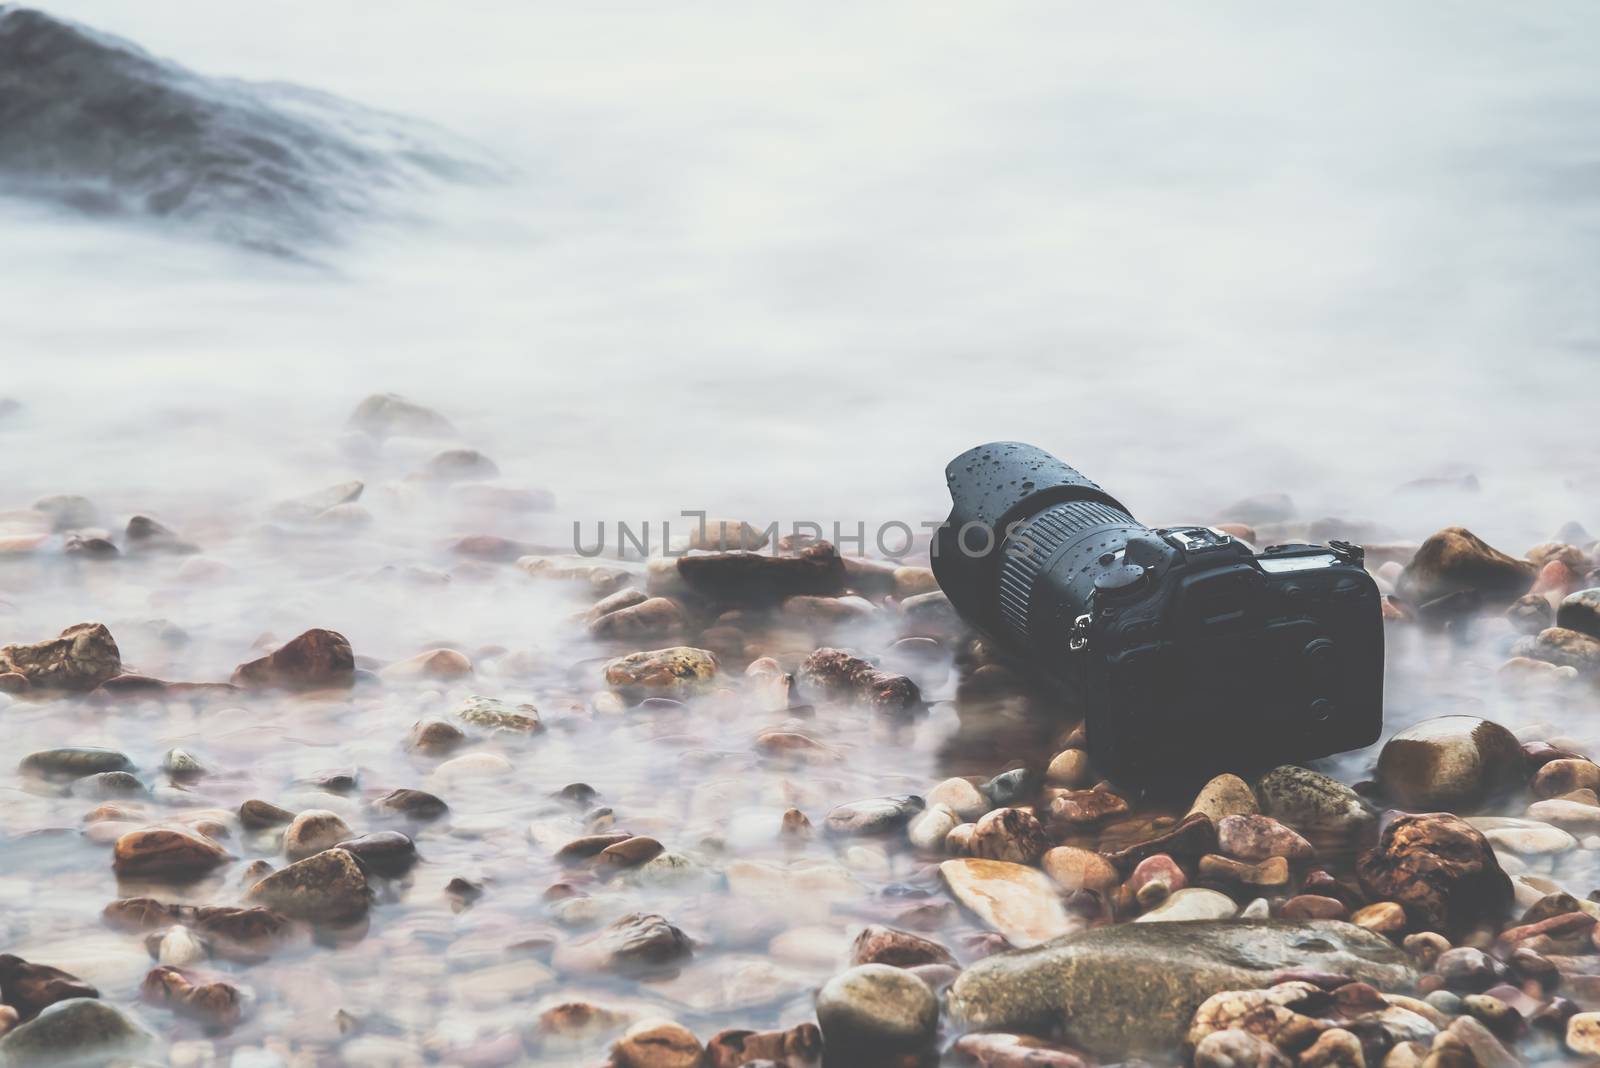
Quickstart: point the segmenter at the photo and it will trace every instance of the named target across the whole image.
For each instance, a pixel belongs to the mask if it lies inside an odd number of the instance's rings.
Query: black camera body
[[[1362,549],[1346,543],[1277,545],[1258,554],[1235,538],[1209,527],[1146,528],[1100,487],[1044,451],[1021,443],[1000,442],[976,447],[953,460],[946,471],[954,508],[934,539],[932,564],[936,577],[958,613],[1005,650],[1071,690],[1082,700],[1090,751],[1097,765],[1119,781],[1149,786],[1179,785],[1223,771],[1245,771],[1359,748],[1375,742],[1381,734],[1384,642],[1379,592],[1364,568]]]

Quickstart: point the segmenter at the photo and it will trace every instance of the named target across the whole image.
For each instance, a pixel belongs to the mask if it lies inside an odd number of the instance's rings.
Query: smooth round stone
[[[136,1060],[154,1045],[154,1037],[106,1001],[87,998],[75,998],[51,1004],[32,1020],[15,1028],[0,1039],[0,1062],[10,1068],[29,1068],[33,1066],[102,1063],[120,1056]]]
[[[1098,852],[1073,846],[1059,846],[1046,851],[1041,859],[1041,867],[1059,886],[1068,891],[1087,890],[1105,894],[1117,887],[1121,880],[1118,871],[1112,863]]]
[[[433,783],[448,785],[464,783],[493,781],[509,777],[515,771],[510,761],[497,753],[485,752],[474,752],[452,758],[440,764],[429,776]]]
[[[889,833],[907,824],[912,817],[924,807],[923,799],[913,795],[898,795],[850,802],[837,806],[828,812],[825,818],[825,827],[831,833],[841,835],[875,835]]]
[[[1028,768],[1019,768],[996,775],[983,785],[980,790],[993,807],[1003,807],[1015,805],[1028,799],[1038,787],[1038,778]]]
[[[932,804],[912,819],[908,825],[908,839],[914,847],[926,851],[942,851],[946,837],[960,822],[959,818],[948,806],[941,804]]]
[[[312,809],[299,813],[290,824],[284,835],[284,846],[286,854],[291,861],[298,861],[353,837],[354,832],[337,813],[323,809]]]
[[[1216,823],[1228,815],[1255,815],[1260,811],[1255,793],[1245,781],[1237,775],[1225,773],[1217,776],[1206,783],[1199,792],[1186,815],[1203,814]]]
[[[1577,847],[1577,839],[1568,832],[1546,823],[1507,817],[1472,818],[1467,821],[1479,830],[1494,848],[1526,856],[1565,853]]]
[[[932,990],[921,979],[903,969],[884,964],[864,964],[834,977],[819,991],[816,1001],[817,1019],[829,1050],[915,1050],[931,1043],[938,1020],[938,1002]]]
[[[1072,788],[1079,788],[1089,785],[1091,779],[1088,755],[1082,748],[1068,748],[1057,754],[1051,761],[1045,773],[1046,784]]]
[[[98,773],[77,779],[72,783],[71,792],[73,796],[98,800],[123,799],[146,796],[149,792],[136,776],[126,770]]]
[[[169,750],[163,758],[162,768],[170,776],[181,778],[199,776],[205,772],[205,767],[195,756],[184,749],[175,747]]]
[[[925,797],[928,806],[942,805],[947,807],[959,817],[961,822],[974,822],[991,808],[989,801],[977,787],[966,779],[957,777],[945,780],[933,788]]]
[[[1431,718],[1396,733],[1384,746],[1378,761],[1377,778],[1384,791],[1400,805],[1412,810],[1429,809],[1460,811],[1525,785],[1527,778],[1526,762],[1518,739],[1508,729],[1491,721],[1462,714]]]
[[[1133,922],[1161,922],[1226,919],[1235,915],[1236,907],[1232,899],[1225,894],[1204,888],[1191,887],[1176,891],[1161,905],[1136,918]]]
[[[703,1061],[703,1047],[694,1034],[682,1025],[670,1020],[648,1019],[636,1023],[625,1031],[612,1050],[612,1062],[616,1068],[699,1068]]]
[[[120,751],[97,747],[62,747],[32,753],[23,758],[20,765],[21,770],[46,777],[77,778],[100,773],[131,770],[134,763]]]
[[[1582,832],[1592,832],[1600,830],[1600,806],[1563,798],[1554,798],[1530,803],[1525,814],[1528,819],[1555,825],[1569,831]]]

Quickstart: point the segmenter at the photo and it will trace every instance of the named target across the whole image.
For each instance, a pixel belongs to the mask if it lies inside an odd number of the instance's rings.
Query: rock
[[[1513,656],[1526,657],[1551,663],[1561,667],[1570,667],[1582,675],[1591,677],[1600,674],[1600,640],[1579,631],[1556,626],[1545,629],[1534,636],[1519,639],[1512,647]]]
[[[1201,880],[1229,885],[1268,889],[1284,888],[1289,882],[1290,870],[1288,860],[1282,856],[1271,857],[1258,863],[1251,864],[1216,855],[1201,856],[1198,865],[1198,873]]]
[[[1103,783],[1086,790],[1062,790],[1052,795],[1048,807],[1048,819],[1058,834],[1068,834],[1099,823],[1110,817],[1125,814],[1130,810],[1126,800],[1112,791]]]
[[[1504,616],[1514,629],[1523,634],[1536,634],[1555,623],[1555,612],[1546,596],[1536,593],[1530,593],[1518,598],[1505,609]]]
[[[31,1019],[50,1005],[72,998],[99,998],[96,988],[65,971],[48,965],[32,963],[10,954],[0,954],[0,1002],[15,1009],[22,1020]]]
[[[0,1063],[9,1068],[27,1068],[105,1063],[116,1058],[138,1059],[155,1045],[155,1038],[117,1009],[97,999],[78,998],[55,1002],[31,1021],[16,1027],[0,1038]],[[4,33],[4,22],[0,21],[0,35]],[[0,20],[7,15],[0,11]]]
[[[912,795],[898,795],[850,802],[836,806],[827,813],[824,822],[825,829],[830,833],[838,835],[861,836],[888,834],[903,828],[914,815],[923,810],[923,799]]]
[[[919,978],[902,969],[882,964],[862,964],[832,978],[817,993],[816,1014],[831,1059],[844,1051],[900,1051],[921,1049],[931,1044],[938,1021],[938,1002],[932,990]]]
[[[191,753],[180,747],[170,748],[163,757],[162,768],[173,779],[193,779],[204,775],[207,770],[204,764]]]
[[[807,547],[794,556],[766,556],[744,552],[723,552],[683,556],[676,561],[676,578],[693,593],[717,604],[770,607],[792,596],[803,595],[829,597],[842,595],[847,589],[846,565],[831,545],[823,542]]]
[[[465,734],[458,727],[441,720],[426,720],[414,725],[408,737],[407,746],[414,751],[430,755],[446,755],[465,741]]]
[[[1219,823],[1226,816],[1234,815],[1245,816],[1258,814],[1259,808],[1255,793],[1245,781],[1236,775],[1226,773],[1216,776],[1204,785],[1188,810],[1188,815],[1203,814],[1214,823]]]
[[[154,953],[159,963],[179,967],[200,963],[207,959],[208,955],[205,945],[187,926],[175,925],[163,934],[152,935],[146,940],[147,949],[154,939]]]
[[[1222,818],[1217,825],[1218,848],[1221,852],[1238,859],[1252,862],[1265,860],[1271,857],[1282,857],[1292,861],[1305,861],[1313,858],[1315,851],[1306,839],[1277,820],[1262,815],[1230,815]]]
[[[41,513],[49,518],[51,530],[55,532],[69,531],[96,526],[99,522],[98,510],[89,498],[73,494],[58,494],[41,498],[32,504],[32,510]],[[0,35],[7,27],[4,23],[0,23]],[[0,36],[0,45],[7,43],[5,37]]]
[[[1038,778],[1029,768],[1021,767],[997,774],[979,787],[991,807],[1013,806],[1023,804],[1039,790]]]
[[[335,923],[359,919],[365,915],[371,903],[371,894],[364,871],[353,855],[343,849],[332,848],[291,864],[256,883],[247,894],[248,900],[289,917],[315,923]]]
[[[980,1032],[961,1036],[952,1047],[955,1053],[970,1060],[980,1068],[1088,1068],[1089,1061],[1077,1052],[1028,1036],[1003,1033]]]
[[[1279,914],[1284,919],[1300,920],[1321,919],[1330,920],[1347,918],[1349,911],[1342,902],[1335,898],[1316,894],[1304,893],[1290,898],[1280,907]]]
[[[1526,784],[1527,770],[1519,740],[1507,729],[1490,721],[1470,716],[1452,715],[1429,719],[1398,732],[1384,745],[1378,760],[1377,779],[1387,794],[1405,808],[1456,811],[1471,808]]]
[[[850,960],[851,965],[883,964],[901,968],[908,968],[926,964],[956,964],[955,959],[946,948],[938,943],[911,933],[877,925],[869,925],[860,932],[851,945]]]
[[[1358,856],[1356,869],[1362,888],[1371,897],[1400,903],[1415,926],[1455,935],[1482,923],[1498,924],[1512,905],[1512,887],[1483,834],[1461,819],[1446,813],[1399,816],[1385,827],[1376,846]]]
[[[1136,866],[1126,881],[1126,887],[1141,908],[1152,909],[1166,901],[1170,896],[1188,885],[1186,874],[1171,857],[1164,854],[1157,854],[1142,861]]]
[[[26,195],[91,218],[131,217],[196,232],[248,249],[295,259],[332,245],[355,220],[392,215],[398,191],[492,178],[498,170],[479,153],[431,126],[287,84],[208,77],[154,56],[121,38],[31,9],[13,8],[0,13],[0,95],[11,101],[21,117],[0,133],[0,177],[10,193]]]
[[[878,670],[868,662],[837,649],[823,648],[813,652],[803,661],[796,673],[796,680],[803,693],[816,699],[856,702],[880,712],[903,713],[921,704],[920,691],[914,682],[905,676]]]
[[[359,403],[346,422],[346,427],[380,439],[391,436],[430,438],[454,437],[457,431],[444,416],[433,410],[410,401],[395,393],[371,394]]]
[[[34,752],[23,758],[19,766],[23,772],[59,780],[70,780],[108,772],[131,770],[135,765],[125,754],[111,749],[92,747],[64,747]]]
[[[608,662],[604,671],[606,682],[613,690],[632,700],[655,696],[686,698],[708,691],[716,680],[718,665],[715,655],[707,650],[681,646],[633,653]]]
[[[1534,776],[1531,785],[1532,794],[1540,798],[1549,799],[1585,789],[1593,791],[1600,790],[1600,766],[1589,760],[1577,758],[1561,758],[1549,761],[1542,765]]]
[[[633,913],[621,917],[593,934],[558,947],[554,957],[555,966],[564,971],[587,973],[607,972],[631,976],[647,975],[673,969],[692,955],[692,942],[682,931],[659,915]]]
[[[0,673],[12,673],[24,676],[31,687],[78,692],[89,691],[121,673],[120,653],[109,630],[100,623],[82,623],[66,628],[57,638],[28,645],[16,644],[0,647]],[[0,12],[0,33],[6,19],[13,17],[17,12]]]
[[[467,697],[450,712],[451,716],[463,723],[484,730],[504,730],[516,733],[535,733],[543,728],[538,711],[532,704],[525,703],[513,705],[499,699],[477,695]]]
[[[760,530],[746,522],[737,520],[701,518],[682,539],[676,539],[685,551],[743,551],[752,552],[766,547],[771,540],[771,528]]]
[[[1030,865],[1036,863],[1050,845],[1050,841],[1037,819],[1028,811],[1018,808],[1000,808],[986,814],[977,821],[968,846],[970,856]]]
[[[209,1028],[219,1030],[229,1029],[237,1025],[242,1015],[243,999],[238,989],[224,982],[196,983],[177,968],[163,965],[150,971],[141,985],[141,995],[147,1003],[163,1007],[198,1020]]]
[[[965,858],[946,861],[940,865],[940,873],[952,895],[986,924],[998,931],[1014,946],[1031,946],[1080,929],[1083,924],[1067,912],[1062,902],[1058,885],[1037,869],[1005,861]]]
[[[1195,887],[1179,889],[1158,906],[1136,918],[1134,923],[1157,923],[1161,922],[1221,920],[1233,916],[1238,909],[1231,898],[1217,891]]]
[[[1491,845],[1498,849],[1524,855],[1539,855],[1564,853],[1577,847],[1577,840],[1566,831],[1539,821],[1501,817],[1470,818],[1466,821],[1482,832]]]
[[[1600,832],[1600,806],[1581,801],[1564,798],[1551,798],[1532,803],[1528,807],[1525,814],[1529,819],[1557,826],[1569,831],[1584,833]]]
[[[757,1032],[731,1029],[719,1032],[707,1043],[705,1057],[707,1068],[739,1068],[748,1064],[753,1068],[764,1063],[783,1068],[803,1068],[820,1062],[823,1050],[822,1036],[819,1028],[810,1022],[800,1024],[786,1031]]]
[[[1292,1068],[1292,1061],[1271,1044],[1244,1030],[1231,1028],[1210,1032],[1196,1044],[1192,1058],[1195,1068]]]
[[[250,799],[241,804],[238,814],[241,824],[248,830],[257,830],[286,825],[293,822],[296,814],[278,806],[256,799]]]
[[[1319,850],[1331,843],[1343,843],[1358,836],[1373,820],[1372,814],[1353,789],[1326,775],[1296,766],[1286,765],[1272,770],[1260,779],[1256,787],[1262,813],[1272,817],[1301,833]]]
[[[959,817],[947,806],[940,804],[929,806],[912,818],[907,826],[907,838],[915,848],[926,851],[938,851],[942,848],[947,836],[960,822]]]
[[[443,450],[429,458],[417,473],[422,480],[431,482],[444,483],[492,479],[500,475],[500,469],[493,460],[476,449],[464,448]]]
[[[1398,938],[1405,928],[1407,920],[1403,907],[1396,902],[1388,901],[1380,901],[1360,908],[1350,917],[1350,921],[1355,925],[1392,939]]]
[[[69,788],[73,796],[99,800],[114,799],[124,799],[145,796],[149,793],[137,777],[125,770],[98,773],[75,780]]]
[[[153,518],[143,515],[133,515],[127,522],[124,533],[124,539],[129,551],[137,553],[159,553],[190,554],[200,552],[199,547],[185,540],[174,531]]]
[[[1600,639],[1600,588],[1591,588],[1573,592],[1562,599],[1556,611],[1555,623],[1558,627],[1582,633],[1592,638]]]
[[[665,597],[652,597],[635,604],[622,606],[600,615],[588,623],[587,630],[591,637],[602,640],[616,640],[669,637],[679,634],[686,628],[687,622],[682,610],[676,601]]]
[[[351,687],[355,680],[354,655],[346,638],[337,632],[324,629],[311,629],[291,640],[269,655],[241,665],[233,672],[232,683],[251,689],[278,688],[292,690],[305,690]]]
[[[272,509],[273,517],[286,522],[299,523],[309,523],[326,513],[343,505],[356,503],[364,492],[365,484],[359,480],[350,480],[321,489],[308,494],[278,502]]]
[[[338,848],[351,854],[367,873],[385,878],[400,878],[419,860],[414,842],[410,837],[398,831],[387,830],[363,834],[337,843]]]
[[[472,660],[460,651],[448,648],[427,650],[407,659],[390,664],[380,672],[386,680],[407,680],[412,679],[433,680],[445,682],[471,677],[474,672]]]
[[[633,576],[627,569],[578,556],[553,556],[530,554],[516,558],[516,567],[533,578],[546,582],[566,585],[592,597],[604,597],[626,586]],[[480,554],[489,549],[484,539],[477,539],[476,552]],[[456,551],[465,551],[459,542]]]
[[[1114,890],[1121,881],[1116,867],[1102,855],[1091,850],[1069,846],[1059,846],[1046,851],[1041,858],[1041,867],[1061,888],[1068,891],[1089,890],[1104,896]]]
[[[1121,871],[1127,872],[1148,857],[1163,853],[1179,858],[1197,857],[1213,851],[1216,846],[1215,826],[1205,816],[1197,814],[1169,826],[1154,829],[1152,836],[1104,854]]]
[[[1045,772],[1045,782],[1050,785],[1072,788],[1080,788],[1088,784],[1091,778],[1087,753],[1081,749],[1072,748],[1063,750],[1052,759]]]
[[[1183,1040],[1198,1007],[1214,994],[1266,985],[1276,973],[1292,969],[1346,976],[1384,988],[1406,987],[1417,977],[1403,953],[1384,938],[1338,921],[1229,920],[1182,923],[1136,923],[1097,928],[1030,949],[990,956],[966,969],[946,994],[946,1007],[953,1020],[970,1030],[1061,1029],[1069,1043],[1106,1057],[1146,1052],[1167,1055]]]
[[[613,1047],[611,1064],[613,1068],[700,1068],[703,1062],[703,1047],[693,1033],[678,1023],[662,1019],[645,1019],[629,1027]]]
[[[1410,604],[1421,606],[1453,593],[1469,592],[1478,596],[1485,605],[1502,607],[1526,592],[1534,580],[1536,569],[1530,562],[1516,559],[1495,549],[1462,527],[1451,527],[1440,531],[1427,539],[1404,569],[1397,584],[1397,594]]]
[[[113,869],[119,878],[191,879],[199,877],[230,860],[227,851],[208,838],[170,827],[132,831],[117,838],[114,848]]]
[[[381,814],[406,818],[420,823],[438,819],[449,813],[448,804],[434,794],[419,790],[402,788],[395,790],[373,802],[374,809]]]
[[[1600,1012],[1579,1012],[1568,1018],[1565,1039],[1567,1047],[1571,1052],[1584,1056],[1595,1057],[1600,1056]]]
[[[975,821],[990,809],[990,802],[976,786],[964,778],[950,778],[938,784],[925,797],[928,806],[945,805],[962,821]]]
[[[656,839],[646,836],[633,836],[608,846],[597,855],[600,864],[605,867],[616,869],[637,867],[662,854],[665,847]]]
[[[353,832],[341,817],[329,810],[312,809],[299,813],[289,825],[284,836],[285,853],[291,861],[298,861],[329,848],[352,836]]]

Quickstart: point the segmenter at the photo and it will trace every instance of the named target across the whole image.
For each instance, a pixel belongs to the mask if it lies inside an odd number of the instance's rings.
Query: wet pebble
[[[918,1049],[931,1043],[938,1020],[938,1003],[932,990],[921,979],[900,968],[882,964],[864,964],[831,978],[817,994],[816,1011],[823,1038],[831,1057],[834,1051],[901,1051]]]
[[[371,903],[371,894],[365,874],[354,856],[342,849],[331,848],[294,863],[269,875],[253,886],[247,896],[248,900],[289,917],[312,922],[339,922],[357,919],[365,915]]]
[[[836,806],[828,812],[824,820],[825,829],[831,834],[849,836],[871,836],[891,833],[905,826],[915,814],[923,810],[923,798],[911,795],[897,795],[849,802]]]
[[[348,838],[353,837],[353,831],[337,813],[322,809],[311,809],[299,813],[288,826],[284,836],[284,850],[290,861],[298,861],[331,847]]]
[[[349,642],[341,633],[325,629],[311,629],[295,637],[267,656],[239,665],[230,680],[236,685],[252,689],[277,688],[291,690],[308,690],[330,688],[348,688],[355,683],[355,660]]]
[[[24,757],[20,764],[21,771],[50,778],[73,779],[101,773],[131,770],[135,765],[125,754],[111,749],[92,747],[65,747],[34,752]]]
[[[185,880],[196,878],[227,862],[230,855],[220,846],[206,837],[171,828],[156,828],[129,832],[116,840],[113,858],[113,869],[119,877]]]

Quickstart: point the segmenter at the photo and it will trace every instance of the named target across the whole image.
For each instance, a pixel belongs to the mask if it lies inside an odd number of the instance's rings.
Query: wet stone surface
[[[0,515],[0,536],[42,537],[5,566],[0,705],[10,756],[0,778],[0,1064],[105,1059],[200,1066],[518,1064],[573,1068],[867,1065],[1111,1066],[1134,1058],[1222,1067],[1479,1068],[1600,1051],[1594,893],[1600,886],[1600,729],[1595,728],[1588,545],[1545,542],[1520,561],[1447,529],[1409,569],[1409,551],[1369,556],[1386,587],[1432,602],[1471,591],[1478,599],[1471,627],[1400,600],[1388,626],[1390,719],[1379,746],[1308,767],[1249,768],[1167,790],[1105,780],[1074,710],[965,631],[920,561],[856,560],[815,539],[766,538],[759,517],[721,521],[684,556],[573,556],[539,486],[520,484],[502,448],[462,439],[463,425],[417,401],[377,393],[356,407],[341,448],[300,482],[216,511],[100,494]],[[1236,517],[1262,536],[1305,537],[1282,501],[1267,498]],[[1556,624],[1524,633],[1502,609],[1538,597]]]

